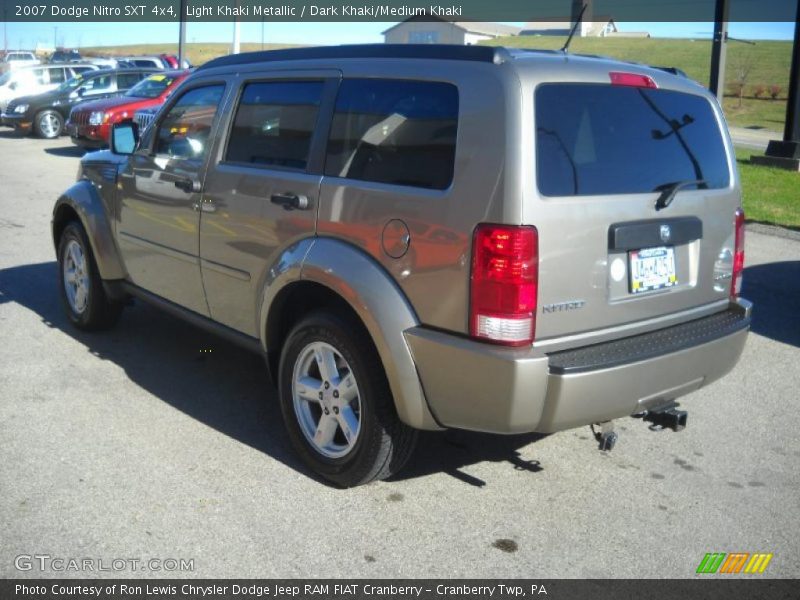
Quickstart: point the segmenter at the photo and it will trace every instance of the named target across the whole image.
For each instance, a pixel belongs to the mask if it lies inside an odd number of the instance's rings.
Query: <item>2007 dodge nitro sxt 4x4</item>
[[[387,477],[401,468],[413,449],[417,430],[460,428],[497,433],[552,432],[640,413],[685,418],[673,401],[721,377],[738,362],[750,325],[750,304],[739,297],[743,260],[744,217],[733,151],[719,105],[704,88],[684,77],[641,65],[562,53],[482,47],[368,45],[284,50],[235,55],[212,60],[189,76],[143,132],[130,122],[114,125],[111,150],[83,158],[79,179],[55,204],[52,231],[60,265],[59,286],[67,313],[76,326],[92,330],[113,325],[126,298],[138,297],[264,354],[276,385],[292,444],[313,470],[342,487]]]

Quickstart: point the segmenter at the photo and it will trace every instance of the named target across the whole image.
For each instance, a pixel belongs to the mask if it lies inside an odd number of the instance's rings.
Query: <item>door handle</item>
[[[198,193],[202,191],[202,187],[201,182],[197,180],[192,178],[186,178],[176,179],[174,182],[175,187],[187,193]]]
[[[284,194],[274,194],[270,197],[273,204],[280,205],[286,210],[305,210],[309,208],[310,204],[308,199],[305,195],[301,195],[289,193]]]

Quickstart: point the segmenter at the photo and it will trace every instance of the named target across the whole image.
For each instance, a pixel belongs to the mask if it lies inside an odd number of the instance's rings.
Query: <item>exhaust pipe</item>
[[[667,428],[677,432],[686,428],[688,415],[687,411],[677,409],[679,405],[677,402],[672,402],[663,406],[654,409],[648,410],[642,419],[651,423],[649,428],[654,431],[660,431]]]

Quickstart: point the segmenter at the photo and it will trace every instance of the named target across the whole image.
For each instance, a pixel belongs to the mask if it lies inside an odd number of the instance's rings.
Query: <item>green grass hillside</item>
[[[749,70],[745,83],[744,99],[740,108],[738,97],[734,97],[733,90],[727,89],[723,105],[729,122],[734,125],[782,131],[784,123],[792,47],[791,42],[775,41],[757,41],[755,45],[733,42],[728,43],[726,80],[730,86],[738,77],[739,72]],[[575,53],[603,55],[623,60],[662,66],[672,66],[683,69],[691,78],[708,86],[712,43],[708,40],[670,39],[657,38],[641,39],[609,38],[575,38],[569,50]],[[565,38],[546,36],[516,36],[495,39],[486,44],[526,48],[557,49],[563,45]],[[769,96],[770,86],[780,86],[779,100],[772,100]],[[763,87],[765,91],[761,98],[754,97],[757,87]]]

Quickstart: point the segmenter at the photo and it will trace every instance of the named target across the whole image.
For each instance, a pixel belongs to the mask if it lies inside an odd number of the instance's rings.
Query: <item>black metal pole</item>
[[[179,4],[180,15],[179,16],[179,33],[178,56],[178,68],[182,68],[185,55],[185,48],[186,26],[185,16],[186,12],[185,7],[186,0],[181,0]]]
[[[800,0],[798,0],[795,31],[794,36],[792,60],[784,135],[784,142],[800,142]]]
[[[714,33],[712,45],[710,84],[709,88],[717,97],[721,103],[724,95],[726,55],[727,36],[729,5],[729,0],[716,0],[715,13]]]
[[[794,35],[789,90],[786,112],[786,117],[783,140],[770,140],[764,156],[752,156],[751,161],[757,163],[796,171],[800,171],[800,0],[798,0],[798,11],[795,21],[796,25]]]

